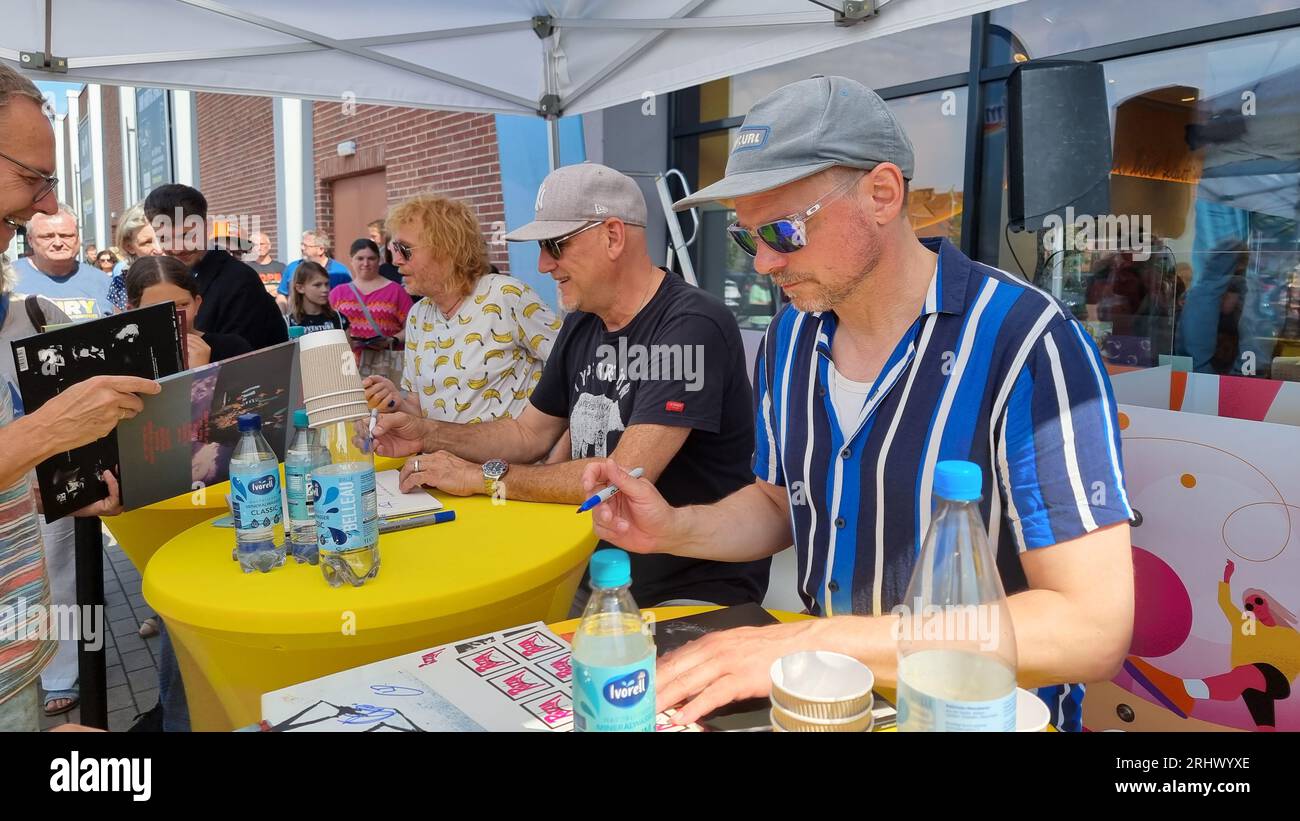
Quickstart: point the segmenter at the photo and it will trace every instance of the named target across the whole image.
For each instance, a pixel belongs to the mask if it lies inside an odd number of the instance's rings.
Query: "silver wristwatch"
[[[482,473],[484,480],[485,490],[488,495],[495,495],[499,481],[509,471],[509,466],[507,462],[501,459],[492,459],[482,465]]]

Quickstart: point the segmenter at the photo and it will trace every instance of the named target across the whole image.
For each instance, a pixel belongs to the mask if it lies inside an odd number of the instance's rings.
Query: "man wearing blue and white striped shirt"
[[[768,693],[770,663],[791,652],[823,648],[853,655],[871,667],[879,684],[896,684],[895,606],[901,604],[932,512],[935,463],[952,458],[978,463],[985,479],[981,506],[1015,624],[1021,686],[1037,688],[1060,729],[1080,729],[1084,682],[1106,680],[1116,673],[1130,642],[1134,608],[1131,550],[1115,400],[1098,351],[1080,324],[1050,296],[1008,273],[974,262],[945,240],[918,240],[907,221],[907,186],[914,170],[911,142],[877,94],[846,77],[816,77],[780,88],[754,106],[737,134],[724,179],[675,205],[678,210],[712,199],[733,202],[738,220],[728,232],[792,301],[772,322],[755,363],[755,483],[712,505],[670,509],[648,481],[632,479],[611,461],[590,465],[584,478],[589,491],[613,482],[623,491],[593,513],[597,535],[634,552],[662,552],[704,559],[746,561],[773,555],[795,542],[800,596],[818,620],[713,633],[662,659],[657,672],[659,708],[685,702],[675,720],[688,723],[724,704]]]

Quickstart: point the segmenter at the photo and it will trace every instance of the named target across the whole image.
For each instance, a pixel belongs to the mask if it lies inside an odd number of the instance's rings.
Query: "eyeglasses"
[[[412,257],[412,251],[426,246],[410,246],[395,239],[388,241],[388,247],[396,254],[400,255],[403,259],[410,260]]]
[[[859,175],[826,193],[802,211],[759,226],[751,230],[733,222],[726,231],[747,255],[756,256],[758,248],[757,243],[760,239],[765,245],[778,253],[785,254],[793,253],[807,245],[806,223],[831,200],[847,191],[858,183],[863,175]]]
[[[55,176],[46,174],[36,169],[1,152],[0,157],[18,166],[28,172],[38,177],[43,181],[42,185],[34,196],[32,202],[33,204],[37,203],[57,187],[59,179]]]
[[[1253,598],[1253,603],[1251,602],[1246,603],[1245,608],[1248,611],[1253,611],[1255,606],[1261,606],[1265,604],[1264,600],[1260,597],[1257,596]]]
[[[566,235],[556,238],[544,240],[539,240],[539,246],[544,250],[553,258],[559,260],[562,255],[562,245],[583,232],[604,224],[603,221],[593,223],[583,227]]]

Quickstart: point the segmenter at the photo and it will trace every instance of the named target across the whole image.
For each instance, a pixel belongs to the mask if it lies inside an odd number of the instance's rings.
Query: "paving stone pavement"
[[[110,731],[124,731],[132,725],[137,714],[147,711],[158,702],[157,653],[158,638],[143,639],[138,634],[139,625],[145,618],[155,615],[142,598],[140,573],[112,539],[105,536],[104,577],[107,634],[105,642],[108,719]],[[40,718],[42,729],[47,730],[64,723],[80,723],[80,710],[80,706],[60,716]]]

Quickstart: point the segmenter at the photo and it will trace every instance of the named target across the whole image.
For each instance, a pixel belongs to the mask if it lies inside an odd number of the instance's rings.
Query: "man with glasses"
[[[18,275],[15,291],[21,294],[36,294],[51,299],[73,322],[100,318],[114,312],[109,295],[110,277],[102,270],[80,260],[80,239],[77,218],[67,206],[60,205],[53,215],[34,214],[27,226],[27,238],[32,254],[16,261],[13,266]]]
[[[51,601],[43,548],[29,475],[35,465],[51,456],[97,440],[112,431],[120,420],[133,416],[143,407],[137,393],[157,394],[157,383],[134,377],[102,376],[80,382],[26,415],[15,419],[13,394],[6,381],[0,378],[0,613],[48,611]],[[29,80],[0,64],[0,251],[36,215],[55,215],[55,134],[42,108],[45,99]],[[35,731],[39,728],[40,703],[37,678],[57,650],[50,626],[33,620],[14,629],[0,630],[0,732]],[[0,333],[26,318],[21,305],[16,309],[9,290],[14,276],[4,257],[0,255]],[[86,515],[105,515],[113,512],[117,486],[108,473],[104,476],[114,497],[80,511]]]
[[[802,650],[832,650],[856,656],[888,687],[896,683],[898,614],[933,507],[932,475],[939,459],[971,460],[983,470],[982,508],[1015,624],[1021,686],[1038,687],[1059,728],[1080,728],[1083,683],[1114,676],[1129,646],[1134,606],[1128,505],[1123,486],[1116,407],[1099,353],[1078,322],[1048,295],[1009,274],[972,261],[944,239],[918,240],[907,220],[906,189],[914,169],[912,143],[876,93],[844,77],[815,77],[780,88],[755,104],[739,130],[723,179],[675,205],[679,210],[709,200],[731,201],[738,217],[730,235],[792,300],[770,323],[755,366],[756,426],[753,472],[757,481],[717,504],[673,510],[657,489],[612,461],[589,466],[583,480],[588,492],[612,483],[623,491],[594,511],[596,534],[632,552],[728,561],[754,560],[797,544],[799,594],[817,620],[716,633],[691,643],[658,664],[659,708],[686,702],[675,721],[690,722],[728,702],[767,694],[772,661]]]
[[[546,177],[536,197],[535,220],[505,236],[508,241],[539,241],[539,270],[555,279],[560,304],[569,312],[536,386],[520,417],[469,426],[386,413],[375,430],[381,454],[413,456],[402,470],[403,490],[422,484],[455,494],[489,493],[507,499],[579,504],[591,494],[582,487],[583,470],[610,457],[629,470],[639,466],[673,505],[708,504],[752,482],[747,468],[754,428],[742,341],[734,318],[717,298],[652,264],[645,241],[646,199],[631,178],[601,164],[579,164],[558,169]],[[761,602],[767,588],[769,557],[739,563],[661,555],[632,557],[632,592],[642,606],[688,601],[727,604]],[[537,465],[566,433],[570,434],[569,461]],[[405,259],[410,249],[398,248],[398,256]]]
[[[288,312],[290,288],[298,265],[305,260],[314,262],[322,266],[329,275],[329,286],[331,290],[341,284],[346,284],[352,280],[351,274],[348,268],[340,262],[330,257],[330,238],[325,233],[317,231],[307,231],[303,233],[300,247],[301,259],[293,261],[285,268],[279,284],[276,300],[283,314]]]

